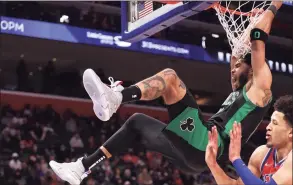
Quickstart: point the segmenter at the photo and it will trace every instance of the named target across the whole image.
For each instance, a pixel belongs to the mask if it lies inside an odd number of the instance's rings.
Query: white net
[[[241,57],[246,55],[246,54],[251,52],[250,32],[255,26],[261,16],[263,11],[267,9],[271,3],[271,1],[229,1],[220,1],[219,4],[215,5],[213,8],[216,10],[218,18],[225,31],[232,51],[232,55],[236,57]]]

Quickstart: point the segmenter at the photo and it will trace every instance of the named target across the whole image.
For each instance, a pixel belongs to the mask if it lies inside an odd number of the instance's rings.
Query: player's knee
[[[160,72],[161,77],[162,75],[167,85],[167,87],[162,96],[166,104],[173,104],[177,102],[183,98],[185,96],[186,92],[186,88],[183,82],[179,77],[175,71],[176,70],[174,70],[170,68],[167,68]]]
[[[129,118],[132,120],[141,120],[144,116],[145,118],[145,114],[139,113],[135,113]]]
[[[176,85],[180,79],[179,78],[175,70],[174,70],[170,68],[165,68],[167,69],[162,70],[159,74],[163,77],[167,84],[168,85],[173,86],[171,85]]]
[[[145,116],[146,117],[144,114],[140,113],[135,113],[131,116],[130,116],[123,126],[129,129],[137,130],[138,127],[139,129],[139,124],[145,124],[143,120],[145,120]]]

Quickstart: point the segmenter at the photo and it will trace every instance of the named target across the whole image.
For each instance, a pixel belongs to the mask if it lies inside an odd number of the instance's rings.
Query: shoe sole
[[[58,177],[64,181],[65,181],[71,184],[72,185],[79,185],[80,183],[80,182],[81,181],[77,180],[78,182],[74,181],[73,183],[71,180],[68,179],[73,179],[69,176],[72,172],[70,170],[66,170],[67,172],[68,173],[60,172],[60,169],[63,169],[64,170],[63,166],[62,168],[60,164],[54,161],[50,161],[49,164],[51,168]]]
[[[101,99],[101,95],[105,93],[103,85],[105,85],[104,84],[95,72],[91,69],[86,69],[83,75],[83,84],[86,91],[90,97],[93,102],[93,109],[95,113],[95,114],[99,119],[103,121],[107,121],[110,119],[109,112],[104,108],[102,107],[107,107],[108,105],[105,99]]]

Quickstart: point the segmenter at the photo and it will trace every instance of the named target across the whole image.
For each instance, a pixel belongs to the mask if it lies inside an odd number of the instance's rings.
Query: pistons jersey
[[[261,179],[265,182],[269,182],[272,177],[281,167],[286,158],[285,158],[278,162],[276,162],[277,160],[277,154],[276,149],[272,148],[270,148],[263,161],[261,165]]]

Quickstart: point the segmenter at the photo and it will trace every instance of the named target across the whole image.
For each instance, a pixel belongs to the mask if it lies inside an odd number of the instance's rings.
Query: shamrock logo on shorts
[[[186,130],[190,132],[191,132],[193,131],[195,127],[193,123],[194,123],[194,119],[189,117],[189,119],[188,117],[185,121],[181,121],[181,122],[180,126],[181,130],[186,131]]]

